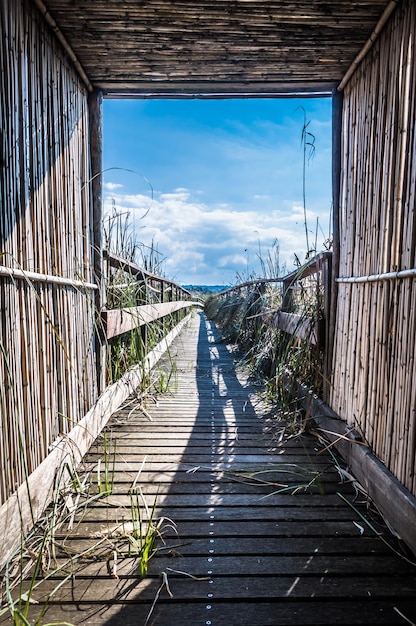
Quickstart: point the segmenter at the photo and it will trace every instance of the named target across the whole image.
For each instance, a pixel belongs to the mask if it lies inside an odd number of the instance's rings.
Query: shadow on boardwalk
[[[113,417],[107,431],[116,442],[115,478],[112,495],[88,508],[63,546],[68,553],[84,550],[99,538],[103,549],[85,561],[53,597],[46,615],[49,622],[63,620],[75,624],[104,624],[110,626],[182,626],[233,626],[365,624],[403,624],[416,622],[416,569],[392,552],[365,524],[357,511],[340,498],[339,491],[352,503],[356,494],[351,484],[339,484],[339,476],[327,454],[318,454],[316,438],[309,436],[280,440],[278,424],[266,413],[257,391],[242,371],[237,373],[232,352],[220,341],[216,329],[200,314],[177,342],[171,354],[176,367],[175,389],[158,397],[158,405],[148,402],[145,413],[129,403]],[[130,541],[131,556],[118,554],[116,573],[114,567],[116,541],[111,530],[129,525],[132,483],[138,484],[149,507],[156,506],[156,514],[166,518],[158,552],[150,561],[148,575],[141,581],[139,564]],[[85,466],[95,469],[102,450],[90,452]],[[367,516],[367,504],[359,499],[353,505]]]

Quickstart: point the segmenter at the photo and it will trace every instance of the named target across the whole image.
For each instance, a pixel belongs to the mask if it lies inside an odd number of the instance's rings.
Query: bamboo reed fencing
[[[89,409],[97,397],[95,362],[93,351],[94,321],[94,294],[92,220],[90,189],[89,127],[87,90],[33,4],[28,1],[3,0],[0,8],[1,44],[0,105],[3,150],[1,176],[0,257],[0,381],[0,504],[6,500],[46,456],[51,445],[59,435],[67,433]]]
[[[416,223],[415,200],[416,174],[416,60],[415,56],[416,4],[407,0],[402,2],[371,51],[346,87],[344,96],[341,197],[340,202],[340,273],[331,398],[331,407],[352,426],[359,430],[374,452],[409,491],[416,495],[416,389],[414,373],[416,351],[415,330],[416,296]]]

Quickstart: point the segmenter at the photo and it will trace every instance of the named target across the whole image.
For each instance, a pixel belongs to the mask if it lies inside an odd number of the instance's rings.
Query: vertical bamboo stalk
[[[415,202],[416,172],[416,71],[414,33],[416,25],[416,4],[406,1],[390,21],[371,52],[361,65],[345,89],[343,109],[341,199],[339,214],[340,238],[340,274],[345,276],[362,275],[416,267],[416,225]],[[416,439],[416,396],[412,380],[415,352],[414,322],[415,290],[414,280],[387,284],[376,284],[371,287],[340,285],[334,343],[332,406],[340,409],[349,422],[358,421],[376,453],[403,483],[415,489],[413,477]]]

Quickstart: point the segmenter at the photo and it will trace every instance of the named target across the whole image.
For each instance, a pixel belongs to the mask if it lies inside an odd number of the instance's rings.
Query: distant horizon
[[[193,283],[191,284],[181,284],[182,287],[186,289],[197,288],[207,288],[205,289],[224,288],[230,287],[233,285],[229,284],[221,284],[223,285],[217,284],[197,284]]]
[[[316,251],[324,249],[331,237],[331,98],[276,99],[205,100],[104,100],[103,164],[104,174],[103,194],[105,215],[128,215],[133,236],[146,247],[151,247],[165,274],[177,283],[200,285],[231,285],[238,277],[245,278],[258,275],[270,252],[274,255],[274,264],[279,263],[281,273],[287,273],[296,267],[296,256],[302,263],[307,254],[303,200],[303,159],[305,154],[306,206],[309,248],[317,242]],[[304,118],[307,124],[306,146],[301,142]],[[315,154],[309,154],[313,143]]]

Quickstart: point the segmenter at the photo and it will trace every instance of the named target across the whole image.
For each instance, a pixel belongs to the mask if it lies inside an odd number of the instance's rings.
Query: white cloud
[[[107,139],[104,145],[104,161],[111,183],[106,186],[108,211],[112,216],[114,200],[115,210],[128,213],[137,238],[147,244],[156,242],[165,259],[166,273],[180,282],[213,283],[234,281],[237,273],[260,272],[258,256],[265,257],[274,240],[279,239],[281,263],[292,269],[294,254],[304,260],[306,251],[306,239],[302,198],[305,191],[307,207],[308,239],[314,245],[316,232],[318,249],[328,236],[331,195],[330,185],[331,141],[331,104],[329,100],[314,99],[306,101],[260,99],[252,102],[248,100],[173,102],[154,101],[121,103],[111,100],[105,102]],[[309,123],[308,128],[316,137],[316,153],[306,166],[306,186],[303,190],[303,151],[301,140],[304,112]]]
[[[154,242],[166,260],[165,269],[167,274],[179,282],[201,284],[226,284],[235,280],[236,274],[259,272],[259,256],[265,258],[274,241],[279,240],[281,262],[287,265],[288,270],[292,270],[294,253],[303,259],[305,255],[305,242],[303,207],[294,201],[288,208],[265,211],[258,209],[264,200],[258,199],[259,206],[254,202],[252,210],[237,211],[224,204],[208,205],[194,199],[188,189],[178,188],[171,192],[155,194],[153,199],[141,194],[130,195],[112,194],[105,198],[105,213],[112,214],[115,210],[121,212],[130,211],[130,221],[138,240],[147,246]],[[316,215],[309,209],[306,216],[315,223]]]
[[[124,186],[121,184],[109,182],[107,182],[103,184],[104,189],[108,189],[106,190],[112,191],[119,188],[121,188]]]

